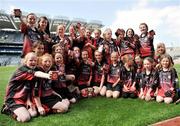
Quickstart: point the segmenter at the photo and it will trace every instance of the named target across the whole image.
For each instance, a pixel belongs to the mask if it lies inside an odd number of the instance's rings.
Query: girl
[[[160,63],[160,59],[162,55],[166,54],[166,48],[164,43],[159,43],[158,42],[157,47],[154,58],[155,60],[155,65],[156,69],[159,69]],[[174,63],[172,59],[172,56],[171,58],[173,65]]]
[[[34,42],[32,48],[33,52],[36,52],[34,53],[38,56],[36,57],[41,57],[44,53],[44,44],[40,41],[36,41],[38,42]]]
[[[94,54],[95,56],[95,64],[93,68],[93,76],[92,83],[91,83],[94,89],[94,92],[97,96],[100,92],[100,95],[105,96],[106,90],[106,86],[104,85],[105,81],[105,73],[107,72],[106,70],[108,65],[106,64],[104,64],[106,63],[102,61],[102,53],[97,50],[96,50]]]
[[[27,15],[26,20],[27,23],[24,23],[24,22],[21,15],[20,16],[20,22],[21,20],[20,29],[23,34],[24,32],[23,48],[22,52],[22,56],[20,57],[24,58],[24,57],[27,53],[32,51],[32,46],[34,42],[41,39],[40,36],[40,35],[37,28],[35,27],[36,21],[36,15],[33,13],[31,13]]]
[[[148,31],[148,27],[146,23],[141,23],[139,26],[139,27],[141,34],[139,38],[140,43],[141,47],[140,48],[140,52],[141,58],[149,57],[153,58],[154,56],[154,49],[153,40],[155,33],[152,29],[149,33]]]
[[[173,99],[175,95],[176,87],[178,80],[177,74],[175,68],[174,70],[172,60],[170,55],[164,54],[166,55],[162,55],[160,61],[160,66],[159,77],[159,81],[160,85],[159,83],[158,91],[156,99],[157,102],[161,102],[163,101],[168,104],[174,101],[173,100]]]
[[[72,96],[74,95],[70,93],[67,87],[67,83],[66,80],[70,81],[74,81],[75,80],[75,76],[72,74],[66,75],[65,70],[65,66],[64,62],[63,57],[60,53],[56,53],[54,57],[55,65],[55,67],[58,73],[58,79],[57,84],[56,82],[53,86],[54,91],[56,92],[60,95],[61,95],[62,98],[68,98],[70,102],[75,103],[76,101],[75,97]]]
[[[39,79],[35,86],[34,91],[34,98],[37,108],[38,111],[40,115],[44,115],[51,111],[59,113],[67,112],[69,105],[69,101],[67,100],[61,99],[63,98],[52,89],[52,86],[54,82],[53,80],[45,79]],[[54,67],[53,69],[52,67],[53,59],[51,55],[49,54],[45,54],[41,57],[40,64],[40,70],[46,73],[48,73],[52,74],[51,70],[52,71],[55,71]]]
[[[5,103],[3,107],[2,112],[3,113],[10,115],[18,121],[22,122],[26,122],[30,120],[32,118],[30,117],[35,117],[37,114],[35,106],[32,102],[32,90],[36,82],[36,80],[35,76],[38,77],[49,78],[50,80],[50,75],[48,74],[43,73],[39,71],[35,71],[37,70],[36,65],[37,67],[37,57],[35,53],[31,52],[26,55],[24,60],[24,64],[18,68],[10,80],[6,91]]]
[[[121,70],[120,69],[120,65],[118,63],[118,54],[117,52],[113,52],[111,55],[111,62],[108,74],[107,75],[107,86],[106,97],[108,98],[112,97],[114,98],[118,98],[120,94],[121,85],[120,84],[120,74]]]
[[[74,74],[77,79],[77,77],[78,67],[80,63],[80,49],[78,47],[74,47],[73,50],[74,51],[69,51],[68,58],[67,56],[66,69],[66,73],[69,74]]]
[[[109,28],[108,28],[104,31],[103,35],[103,39],[104,39],[102,42],[103,45],[106,44],[109,46],[109,50],[110,54],[115,51],[116,53],[118,50],[118,48],[117,47],[114,39],[112,39],[112,30]]]
[[[139,55],[135,57],[135,64],[134,64],[136,71],[136,76],[135,74],[136,80],[136,87],[139,92],[140,85],[139,85],[141,77],[141,73],[143,69],[143,60]]]
[[[85,31],[86,28],[83,26],[77,25],[78,27],[79,37],[78,35],[76,41],[74,41],[73,46],[73,47],[77,47],[81,49],[79,50],[82,50],[85,44],[85,33],[86,29]]]
[[[122,83],[123,84],[122,95],[123,98],[129,98],[127,97],[134,98],[137,96],[136,84],[135,77],[135,70],[133,65],[134,63],[133,58],[127,55],[123,57],[123,62],[124,64],[121,69],[121,77],[120,75]]]
[[[158,43],[157,46],[154,58],[156,63],[159,63],[160,59],[160,57],[164,54],[166,54],[166,48],[164,43]]]
[[[88,51],[89,56],[88,56],[92,61],[93,57],[93,53],[96,48],[96,46],[95,48],[93,41],[94,43],[94,39],[95,38],[91,37],[91,33],[92,33],[90,29],[86,28],[85,37],[84,41],[85,43],[84,47],[82,48]]]
[[[117,35],[117,44],[119,48],[119,50],[120,58],[123,59],[123,56],[127,55],[133,57],[134,60],[135,52],[134,54],[135,45],[128,39],[127,41],[124,36],[125,32],[124,29],[118,29],[115,34]]]
[[[78,81],[78,86],[81,92],[81,94],[83,97],[87,97],[88,96],[88,92],[87,88],[89,87],[92,79],[92,68],[88,60],[88,51],[84,50],[82,50],[81,54],[82,62],[80,63],[78,76],[77,83]]]
[[[64,63],[66,63],[65,59],[66,61],[66,57],[65,53],[66,55],[65,51],[64,47],[63,47],[58,43],[52,46],[52,53],[53,57],[56,53],[59,53],[63,55]]]
[[[40,35],[41,39],[44,44],[44,46],[45,48],[44,47],[45,53],[52,53],[52,45],[50,35],[49,26],[49,22],[47,18],[48,17],[42,16],[44,17],[40,17],[38,21],[38,31]]]
[[[70,41],[68,37],[68,36],[65,35],[65,26],[62,24],[61,24],[57,26],[56,35],[53,39],[54,44],[55,43],[59,43],[61,47],[63,47],[65,52],[68,52],[69,48],[71,48],[70,45]]]
[[[52,54],[55,55],[55,53],[62,53],[60,54],[64,55],[64,48],[58,43],[52,46]]]
[[[74,25],[70,25],[69,30],[69,37],[68,37],[70,41],[70,47],[73,48],[73,45],[75,41],[76,43],[77,36],[76,35],[75,26]]]
[[[153,69],[153,65],[154,61],[152,58],[148,57],[146,57],[143,62],[144,68],[144,70],[141,75],[140,84],[140,91],[139,98],[142,99],[146,99],[144,100],[149,101],[155,98],[155,92],[159,82],[158,79],[158,72]]]
[[[94,39],[95,47],[97,48],[101,45],[102,45],[103,38],[101,36],[101,30],[100,29],[96,29],[92,32],[94,32]]]

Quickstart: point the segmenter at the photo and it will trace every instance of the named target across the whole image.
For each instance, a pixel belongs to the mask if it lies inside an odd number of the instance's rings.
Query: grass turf
[[[175,105],[173,104],[167,105],[163,103],[157,103],[154,101],[150,102],[146,102],[138,99],[125,99],[121,98],[117,99],[109,99],[102,97],[92,98],[84,99],[73,105],[71,107],[69,112],[65,114],[60,114],[50,115],[42,117],[33,118],[30,122],[26,123],[20,123],[5,115],[1,114],[0,117],[0,126],[57,126],[55,125],[63,126],[118,126],[116,125],[125,126],[142,126],[149,125],[156,122],[169,118],[174,117],[180,115],[180,105]],[[0,67],[0,105],[4,104],[3,103],[3,99],[5,94],[5,88],[7,84],[9,79],[14,71],[15,71],[16,67]],[[180,65],[176,65],[176,68],[180,77]]]

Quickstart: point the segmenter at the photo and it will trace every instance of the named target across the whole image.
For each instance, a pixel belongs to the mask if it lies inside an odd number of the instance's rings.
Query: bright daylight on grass
[[[176,117],[180,117],[180,91],[178,78],[180,77],[180,48],[179,43],[180,33],[179,29],[180,25],[180,0],[130,0],[122,1],[110,0],[53,0],[0,0],[0,107],[1,111],[0,116],[0,126],[101,126],[144,126],[148,125],[159,126],[158,122]],[[178,126],[179,124],[174,122],[173,124],[167,123],[162,125],[169,125]]]

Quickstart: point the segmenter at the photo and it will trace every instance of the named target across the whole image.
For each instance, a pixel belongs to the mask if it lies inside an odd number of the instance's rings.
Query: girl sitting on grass
[[[141,73],[140,86],[140,91],[139,98],[142,99],[146,99],[144,100],[149,101],[155,98],[155,92],[159,82],[158,79],[158,72],[153,69],[153,65],[154,61],[152,58],[148,57],[146,57],[143,62],[144,67],[144,71]]]
[[[32,118],[30,117],[35,117],[37,114],[35,106],[32,99],[32,93],[31,93],[36,82],[36,77],[40,77],[50,79],[50,74],[42,73],[44,72],[37,71],[37,57],[35,53],[31,52],[30,52],[25,56],[24,63],[24,64],[17,69],[11,78],[7,87],[6,93],[5,102],[1,111],[2,113],[10,115],[15,119],[20,122],[26,122],[30,120]]]
[[[168,104],[173,102],[174,96],[175,98],[176,88],[177,83],[178,85],[178,80],[177,73],[175,69],[174,67],[173,69],[173,65],[172,60],[170,55],[169,55],[166,54],[161,56],[160,64],[159,77],[159,84],[158,91],[156,99],[157,102],[161,102],[163,101]]]

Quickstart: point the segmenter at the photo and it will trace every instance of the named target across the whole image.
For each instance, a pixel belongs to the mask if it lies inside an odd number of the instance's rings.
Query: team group
[[[38,115],[46,115],[50,113],[63,113],[67,112],[70,104],[73,103],[82,98],[91,97],[99,95],[103,96],[117,98],[121,97],[126,98],[136,98],[145,99],[146,101],[155,100],[159,103],[163,101],[168,104],[173,102],[176,92],[176,88],[178,84],[178,77],[176,71],[173,67],[174,64],[171,56],[166,53],[165,43],[158,43],[156,50],[154,49],[153,40],[155,33],[153,30],[149,31],[146,23],[141,23],[139,27],[141,35],[135,34],[132,28],[125,30],[118,28],[115,33],[116,39],[112,39],[112,32],[110,28],[107,28],[103,33],[101,38],[101,30],[97,29],[92,30],[92,29],[84,27],[81,23],[78,23],[69,27],[69,34],[65,36],[65,30],[66,26],[60,23],[57,27],[56,35],[52,36],[49,30],[49,20],[45,17],[41,17],[37,20],[35,13],[31,13],[26,16],[26,21],[23,20],[20,13],[18,17],[21,19],[20,29],[24,36],[22,55],[22,64],[15,72],[11,78],[7,86],[5,100],[1,113],[10,115],[18,121],[25,122]],[[94,32],[94,37],[90,36]]]

